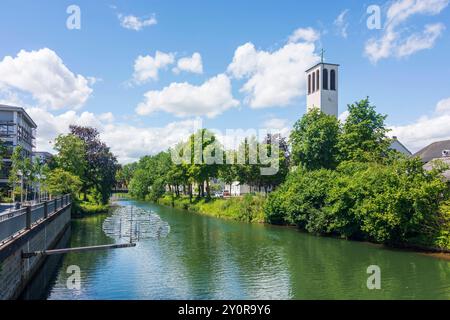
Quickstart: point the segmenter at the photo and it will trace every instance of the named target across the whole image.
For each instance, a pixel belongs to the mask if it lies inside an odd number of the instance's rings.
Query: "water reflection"
[[[211,218],[151,204],[136,202],[122,202],[123,206],[130,204],[156,212],[164,222],[170,225],[170,232],[166,238],[142,239],[135,248],[86,253],[73,253],[65,255],[54,282],[46,294],[51,299],[347,299],[415,299],[450,299],[450,262],[410,252],[391,251],[367,244],[313,236],[301,233],[294,229],[241,223]],[[102,225],[107,216],[103,215],[73,221],[70,245],[75,246],[111,243],[111,239],[102,230]],[[82,272],[82,291],[73,293],[65,287],[66,276],[65,271],[70,264],[78,264]],[[369,291],[366,286],[368,265],[379,265],[382,273],[382,290]]]

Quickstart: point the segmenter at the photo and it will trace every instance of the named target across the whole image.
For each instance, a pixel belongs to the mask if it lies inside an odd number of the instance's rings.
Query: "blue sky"
[[[450,92],[450,40],[448,0],[341,1],[106,1],[3,1],[0,5],[0,102],[23,105],[39,125],[38,149],[51,149],[51,141],[57,134],[66,132],[69,122],[97,126],[122,162],[129,162],[142,155],[159,151],[182,137],[192,123],[201,119],[204,127],[221,129],[271,127],[286,131],[305,112],[304,77],[302,67],[318,57],[320,49],[325,48],[325,61],[340,64],[339,113],[345,113],[347,103],[369,96],[378,111],[389,115],[387,122],[403,142],[414,151],[434,140],[450,138]],[[70,30],[66,27],[67,7],[74,4],[81,9],[81,30]],[[366,23],[369,16],[366,11],[371,4],[381,7],[381,30],[370,30]],[[192,59],[185,59],[184,70],[174,71],[180,59],[192,57],[195,52],[201,57],[201,65]],[[139,68],[134,67],[140,55],[143,61]],[[239,48],[244,55],[233,61]],[[292,36],[298,29],[301,36],[294,40]],[[162,63],[154,57],[159,50]],[[375,45],[368,49],[371,40]]]

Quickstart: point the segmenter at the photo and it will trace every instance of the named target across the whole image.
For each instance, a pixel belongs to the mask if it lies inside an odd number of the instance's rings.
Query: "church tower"
[[[338,71],[339,65],[337,64],[323,63],[323,54],[322,52],[322,62],[321,62],[307,70],[306,69],[307,85],[307,100],[306,104],[308,112],[313,108],[317,108],[326,114],[338,117]]]

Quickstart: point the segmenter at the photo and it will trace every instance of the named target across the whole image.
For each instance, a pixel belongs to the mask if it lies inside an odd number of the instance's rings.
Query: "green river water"
[[[165,236],[141,239],[134,248],[121,249],[83,253],[71,253],[50,258],[22,296],[26,299],[450,299],[450,261],[417,253],[385,249],[374,245],[330,238],[319,237],[303,233],[293,228],[241,223],[213,218],[144,202],[120,201],[120,206],[133,206],[152,211],[165,223],[170,226],[170,232]],[[70,247],[115,243],[123,240],[108,236],[102,227],[108,214],[73,220],[61,246]],[[366,283],[368,277],[367,268],[371,265],[378,265],[381,271],[381,290],[368,290]],[[69,276],[66,269],[73,264],[79,266],[81,273],[81,288],[68,290],[66,283]]]

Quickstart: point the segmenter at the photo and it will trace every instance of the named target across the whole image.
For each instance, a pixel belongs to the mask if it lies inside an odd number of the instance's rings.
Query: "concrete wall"
[[[69,205],[59,210],[59,211],[13,240],[0,247],[0,300],[13,299],[17,298],[30,280],[39,267],[44,262],[45,257],[41,256],[28,259],[22,259],[22,252],[40,251],[53,248],[63,234],[69,224],[71,216],[71,205]]]

